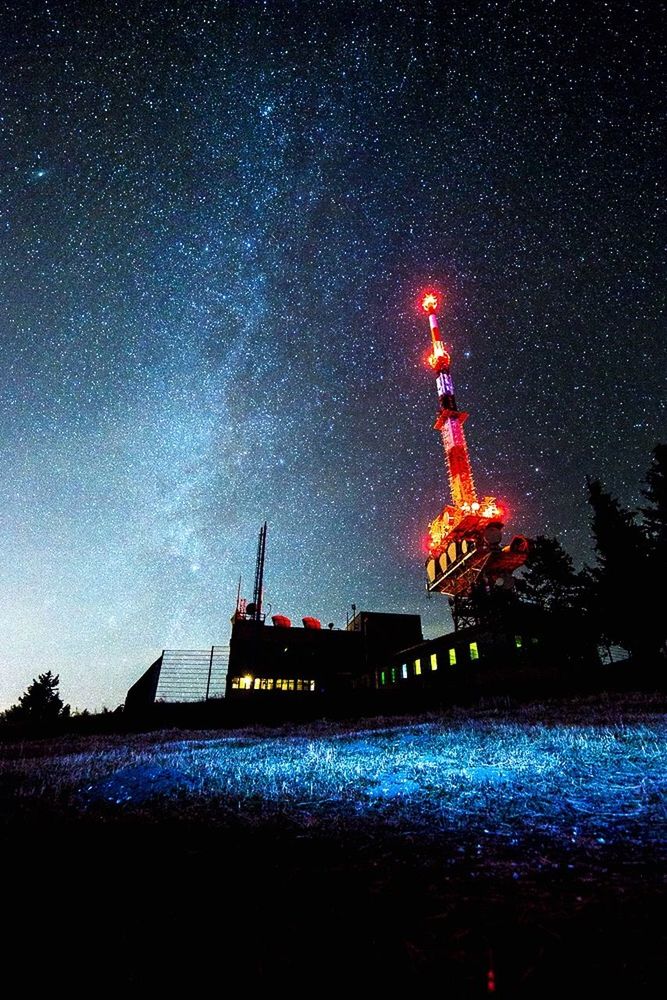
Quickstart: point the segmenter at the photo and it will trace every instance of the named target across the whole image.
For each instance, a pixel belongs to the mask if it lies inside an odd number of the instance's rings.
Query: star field
[[[451,627],[445,599],[425,598],[421,542],[428,522],[449,498],[440,441],[431,428],[437,402],[433,380],[422,365],[429,327],[414,305],[421,287],[434,282],[446,295],[439,321],[452,353],[458,403],[471,414],[466,427],[477,488],[507,500],[510,530],[559,536],[579,564],[590,555],[585,475],[600,476],[624,503],[637,504],[651,449],[665,434],[665,345],[660,336],[660,131],[664,86],[658,4],[538,2],[419,3],[297,2],[93,3],[3,3],[1,121],[0,472],[0,707],[14,701],[40,669],[60,672],[62,694],[77,707],[113,706],[161,649],[227,643],[239,572],[250,598],[258,525],[269,520],[266,595],[273,611],[343,624],[348,606],[422,614],[427,635]]]

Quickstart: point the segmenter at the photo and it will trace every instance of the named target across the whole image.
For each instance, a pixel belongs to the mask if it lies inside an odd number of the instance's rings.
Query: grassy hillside
[[[241,962],[248,985],[306,985],[319,975],[343,985],[352,972],[366,982],[452,983],[452,996],[510,996],[551,995],[582,982],[589,988],[659,982],[658,880],[664,836],[665,720],[647,698],[621,700],[412,718],[221,732],[162,732],[145,735],[69,738],[4,746],[0,763],[5,848],[31,892],[18,880],[12,897],[19,910],[32,897],[56,927],[63,882],[76,887],[77,908],[60,945],[76,949],[84,942],[87,963],[100,926],[113,937],[121,927],[123,962],[110,975],[114,985],[192,984],[209,962]],[[205,919],[215,899],[216,923]]]

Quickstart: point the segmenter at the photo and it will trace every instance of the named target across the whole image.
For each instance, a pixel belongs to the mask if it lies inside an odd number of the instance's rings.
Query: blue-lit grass
[[[231,820],[254,823],[277,819],[304,831],[364,829],[416,835],[494,838],[510,845],[533,839],[591,848],[622,843],[657,847],[665,817],[665,724],[661,716],[640,711],[602,720],[600,709],[580,708],[577,724],[562,720],[534,721],[540,710],[505,717],[499,713],[478,713],[474,719],[457,712],[426,720],[378,721],[355,727],[325,724],[269,730],[103,737],[4,748],[0,779],[18,811],[39,799],[42,805],[93,816],[170,815],[223,823]]]

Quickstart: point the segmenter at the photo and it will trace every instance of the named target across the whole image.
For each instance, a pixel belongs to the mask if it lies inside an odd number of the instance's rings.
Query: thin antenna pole
[[[266,544],[267,526],[266,520],[259,532],[253,601],[255,606],[254,620],[261,621],[263,584]]]

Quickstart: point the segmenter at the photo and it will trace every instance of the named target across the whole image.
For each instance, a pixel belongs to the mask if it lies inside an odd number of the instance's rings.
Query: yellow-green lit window
[[[437,655],[435,652],[430,655],[430,662],[431,670],[434,671],[438,670]]]
[[[453,647],[448,650],[449,661],[449,665],[452,666],[456,665],[457,659],[456,655],[456,651]]]
[[[415,659],[414,663],[415,675],[417,676],[421,675],[421,660],[419,659]]]
[[[515,643],[515,647],[518,649],[521,649],[523,644],[521,635],[515,635],[514,639]]]
[[[391,683],[395,685],[397,677],[397,672],[395,667],[391,667]]]
[[[407,679],[408,677],[408,669],[407,664],[402,664],[401,669],[401,674],[403,679]]]
[[[380,682],[382,686],[384,686],[386,682],[386,676],[385,671],[381,671],[380,676]]]
[[[478,644],[475,641],[470,643],[469,647],[470,653],[470,660],[478,660],[479,658]]]

